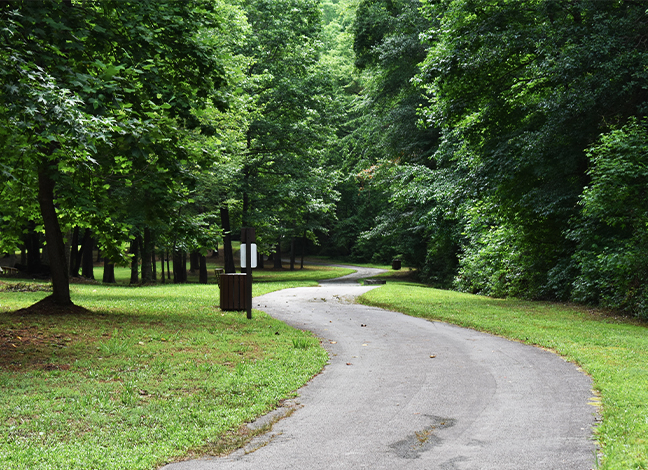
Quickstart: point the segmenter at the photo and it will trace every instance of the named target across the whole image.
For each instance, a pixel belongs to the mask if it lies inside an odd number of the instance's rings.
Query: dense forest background
[[[193,253],[198,261],[225,240],[227,270],[235,269],[226,246],[241,226],[255,226],[260,250],[280,260],[281,251],[307,245],[309,252],[361,261],[388,262],[397,257],[416,269],[421,280],[438,286],[487,295],[574,301],[605,306],[648,318],[648,120],[648,6],[636,1],[379,0],[95,1],[9,1],[0,3],[0,172],[1,252],[23,251],[22,269],[51,272],[56,302],[69,303],[68,277],[78,275],[87,246],[100,248],[108,274],[115,263],[131,263],[134,282],[151,282],[156,255],[173,254],[175,280],[182,283],[185,253]]]

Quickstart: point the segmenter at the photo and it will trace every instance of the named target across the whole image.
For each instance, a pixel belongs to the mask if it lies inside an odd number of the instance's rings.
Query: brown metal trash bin
[[[247,297],[246,292],[246,273],[224,273],[220,275],[220,306],[221,310],[247,310],[247,306],[246,301]]]
[[[392,260],[392,269],[395,270],[400,270],[401,268],[401,260],[397,258]]]

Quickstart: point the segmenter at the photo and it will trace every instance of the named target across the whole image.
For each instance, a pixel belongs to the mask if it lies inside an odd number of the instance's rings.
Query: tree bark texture
[[[70,249],[70,256],[69,261],[70,271],[69,273],[71,277],[78,277],[78,270],[80,265],[77,261],[80,255],[79,250],[79,234],[80,230],[78,226],[75,226],[72,233],[72,239]]]
[[[131,263],[131,273],[130,284],[137,284],[139,281],[139,251],[141,235],[137,235],[135,239],[131,241],[131,245],[130,250],[133,255]]]
[[[31,273],[41,272],[40,238],[39,234],[35,232],[35,222],[30,221],[28,225],[28,232],[25,239],[25,244],[27,248],[27,271]]]
[[[161,270],[161,280],[162,284],[166,284],[165,269],[165,265],[166,251],[165,249],[162,253],[160,262]]]
[[[234,263],[232,246],[231,241],[231,229],[229,215],[229,211],[227,206],[220,207],[221,222],[223,230],[224,242],[224,273],[235,273],[236,271]]]
[[[93,247],[94,241],[92,237],[91,229],[86,229],[84,236],[84,241],[82,261],[82,276],[88,279],[94,279],[93,265],[94,261],[93,252]]]
[[[45,230],[45,238],[50,250],[50,269],[52,280],[52,286],[53,290],[52,297],[54,303],[61,305],[72,305],[69,287],[69,277],[68,272],[67,259],[63,237],[58,220],[54,203],[54,193],[55,183],[50,176],[48,167],[44,166],[39,169],[38,178],[39,187],[38,192],[38,199]]]
[[[281,237],[279,237],[274,256],[274,268],[277,269],[282,269],[282,262],[281,257],[282,259],[281,246]]]
[[[186,258],[186,253],[179,251],[174,251],[173,256],[173,273],[174,283],[184,283],[187,281]]]
[[[197,251],[192,251],[190,254],[190,268],[189,268],[191,273],[194,273],[200,269],[200,253]]]
[[[304,231],[303,234],[302,238],[301,251],[301,260],[300,269],[302,269],[304,268],[304,264],[305,250],[307,240],[306,235],[306,231]]]
[[[104,283],[116,283],[115,277],[114,270],[115,265],[108,260],[108,258],[104,257],[104,269],[102,281]]]
[[[140,236],[141,250],[141,278],[143,284],[150,283],[152,282],[152,270],[151,261],[152,241],[152,237],[150,229],[146,226],[144,230],[144,234],[143,241]]]
[[[70,229],[64,236],[65,240],[64,244],[64,248],[66,256],[66,262],[69,268],[70,264],[71,242],[72,236],[72,232]]]
[[[202,284],[206,284],[208,283],[208,279],[207,264],[206,256],[200,255],[199,256],[199,283]]]

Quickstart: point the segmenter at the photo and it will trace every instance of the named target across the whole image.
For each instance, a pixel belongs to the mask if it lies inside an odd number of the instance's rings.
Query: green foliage
[[[337,176],[335,172],[322,170],[321,159],[327,140],[334,132],[327,112],[331,109],[329,96],[331,85],[329,72],[321,68],[319,62],[321,50],[321,11],[317,2],[306,0],[269,1],[265,0],[245,0],[240,3],[247,16],[249,31],[247,40],[235,48],[235,52],[249,59],[240,87],[248,98],[246,123],[236,161],[238,168],[237,181],[232,185],[231,198],[237,200],[237,214],[240,209],[240,225],[256,227],[257,243],[265,253],[282,237],[301,236],[306,230],[311,232],[332,216],[332,209],[337,196],[332,187]]]
[[[468,226],[468,230],[471,234],[470,241],[462,255],[456,280],[454,286],[461,291],[497,297],[505,297],[509,295],[522,298],[537,298],[542,281],[537,278],[541,274],[534,265],[537,259],[533,251],[526,251],[525,241],[515,226],[503,223],[487,226],[476,213]],[[474,208],[474,212],[481,212],[479,208]]]
[[[602,135],[600,141],[590,149],[588,155],[591,161],[590,175],[591,182],[583,193],[581,200],[583,211],[581,221],[571,234],[579,243],[575,259],[580,272],[574,283],[574,298],[581,301],[598,302],[607,307],[620,308],[648,319],[648,237],[648,211],[645,204],[648,188],[648,133],[646,120],[640,122],[633,119],[621,128]]]
[[[4,200],[18,217],[14,232],[1,236],[7,248],[15,249],[24,220],[40,221],[38,215],[25,211],[35,209],[35,181],[42,187],[54,187],[46,198],[40,197],[41,209],[51,206],[53,217],[43,218],[45,232],[50,245],[51,268],[55,285],[66,284],[60,224],[64,232],[74,225],[94,228],[103,249],[118,259],[125,242],[146,224],[158,228],[165,225],[164,215],[172,212],[177,201],[184,202],[187,161],[193,159],[180,144],[180,137],[199,124],[193,112],[208,105],[223,106],[217,91],[225,85],[224,54],[214,49],[215,43],[198,32],[220,28],[218,10],[211,1],[127,3],[105,0],[92,3],[53,2],[4,2],[0,8],[0,50],[3,66],[0,72],[3,84],[0,94],[0,123],[22,136],[0,142],[0,148],[7,157],[3,171],[12,176],[15,186],[24,186],[25,203],[9,198]],[[139,228],[129,235],[129,226]]]
[[[426,49],[417,36],[426,29],[427,23],[420,13],[418,1],[362,1],[358,5],[352,26],[356,65],[363,70],[358,82],[362,85],[355,100],[349,106],[349,119],[344,129],[347,133],[341,141],[342,146],[339,151],[345,158],[342,164],[350,174],[344,185],[339,187],[342,194],[337,213],[339,221],[333,225],[331,238],[324,245],[324,253],[350,255],[356,260],[388,262],[397,254],[419,266],[425,257],[424,229],[414,220],[421,212],[420,208],[413,209],[392,201],[392,195],[404,186],[394,164],[428,164],[427,159],[435,147],[438,134],[433,130],[416,128],[416,110],[423,102],[423,98],[411,81],[418,71],[417,63],[424,59]],[[402,170],[403,175],[417,170],[409,167]]]
[[[475,2],[443,1],[425,3],[423,9],[430,21],[439,21],[423,35],[430,47],[416,79],[430,100],[420,111],[423,126],[440,129],[443,137],[433,159],[442,167],[459,171],[453,188],[445,194],[460,194],[460,224],[467,227],[464,240],[459,237],[461,258],[458,287],[474,292],[531,297],[569,298],[578,267],[570,261],[577,245],[568,234],[579,211],[578,200],[588,179],[586,149],[609,123],[646,112],[641,83],[648,56],[638,42],[648,28],[645,8],[631,2],[581,2],[568,6],[548,1],[527,2],[522,9],[517,2]]]

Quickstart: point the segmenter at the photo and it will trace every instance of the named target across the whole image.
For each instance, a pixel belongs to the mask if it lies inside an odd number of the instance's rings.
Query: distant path
[[[253,306],[293,326],[312,331],[320,338],[332,357],[324,371],[301,390],[295,414],[276,423],[271,432],[241,451],[224,458],[210,458],[167,465],[164,470],[287,470],[339,469],[502,470],[588,470],[593,468],[595,447],[592,437],[594,408],[586,404],[591,396],[591,381],[572,364],[547,351],[474,331],[351,303],[350,299],[372,289],[357,284],[356,279],[372,275],[379,270],[355,267],[357,273],[334,280],[321,282],[321,287],[288,289],[255,298]]]

